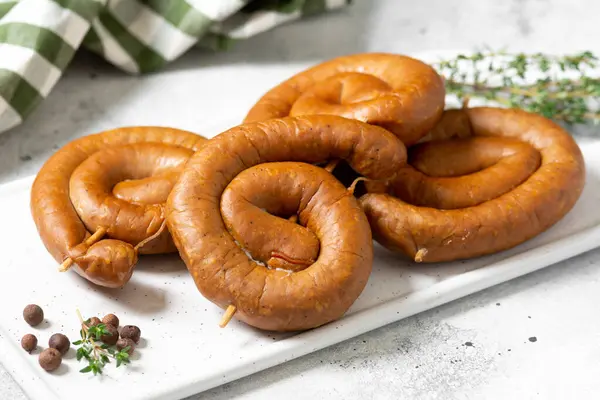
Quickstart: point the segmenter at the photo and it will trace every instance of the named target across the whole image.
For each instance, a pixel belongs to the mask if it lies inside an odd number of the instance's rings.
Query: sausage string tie
[[[470,97],[466,96],[465,96],[461,103],[461,105],[463,109],[467,109],[469,106],[470,101]]]
[[[107,231],[107,229],[103,227],[99,227],[94,233],[83,242],[87,249],[103,237]],[[59,267],[59,272],[64,272],[68,271],[74,262],[72,258],[68,256]]]
[[[153,240],[161,234],[162,234],[166,226],[166,218],[164,218],[162,223],[159,229],[155,233],[138,243],[134,248],[136,252],[142,247],[149,242]]]
[[[352,195],[353,195],[356,188],[356,185],[361,181],[370,181],[370,180],[364,177],[357,177],[347,189],[348,192]]]
[[[327,171],[331,173],[336,168],[340,161],[338,158],[337,160],[333,160],[328,163],[324,168]]]
[[[419,263],[423,262],[424,258],[427,254],[428,250],[424,248],[418,250],[414,257],[414,261],[418,263]]]
[[[94,233],[83,242],[87,249],[101,239],[106,233],[107,229],[103,227],[99,227]],[[138,243],[134,248],[136,252],[142,247],[149,242],[153,240],[161,234],[162,234],[166,226],[166,218],[162,223],[159,229],[153,234],[147,238]],[[67,257],[59,267],[59,272],[65,272],[69,270],[75,261],[71,257]]]
[[[237,310],[236,306],[233,305],[229,305],[226,310],[219,324],[220,327],[223,328],[230,322],[234,315]]]

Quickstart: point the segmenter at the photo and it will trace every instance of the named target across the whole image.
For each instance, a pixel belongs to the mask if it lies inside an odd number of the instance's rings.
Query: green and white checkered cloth
[[[195,46],[223,49],[233,40],[247,38],[292,20],[346,6],[352,0],[55,0],[0,0],[0,133],[20,124],[51,91],[72,59],[76,50],[82,46],[100,55],[115,66],[128,73],[139,74],[156,71]]]

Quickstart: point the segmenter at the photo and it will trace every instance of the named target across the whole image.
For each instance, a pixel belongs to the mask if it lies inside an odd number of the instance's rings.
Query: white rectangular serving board
[[[234,320],[224,329],[217,327],[222,311],[204,299],[196,289],[182,262],[175,256],[143,257],[129,284],[124,289],[108,290],[96,287],[74,274],[57,272],[57,264],[47,253],[38,236],[29,212],[29,191],[32,177],[0,186],[0,208],[2,256],[0,287],[0,360],[32,400],[81,399],[82,393],[102,393],[105,398],[116,398],[127,387],[127,399],[179,399],[276,365],[472,293],[528,273],[600,246],[600,141],[588,141],[581,144],[587,163],[587,184],[582,196],[574,209],[553,228],[525,244],[506,252],[469,261],[435,265],[416,265],[399,258],[377,245],[373,272],[367,287],[343,319],[317,329],[294,335],[275,335],[259,331]],[[77,341],[78,325],[76,307],[86,316],[116,313],[121,319],[121,324],[133,324],[141,327],[143,339],[132,364],[123,369],[108,365],[102,377],[78,373],[84,364],[76,362],[72,348],[56,373],[45,373],[38,365],[37,353],[31,356],[20,348],[20,337],[30,331],[38,336],[40,347],[45,348],[51,333],[62,332]],[[21,317],[22,309],[29,303],[39,304],[45,311],[46,320],[39,329],[29,327]]]

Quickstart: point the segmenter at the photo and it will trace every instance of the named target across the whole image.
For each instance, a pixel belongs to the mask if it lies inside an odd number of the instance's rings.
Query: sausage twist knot
[[[570,135],[558,125],[544,117],[519,110],[484,107],[447,110],[437,126],[417,145],[409,149],[408,163],[399,170],[395,178],[385,184],[366,183],[367,193],[359,199],[370,221],[374,237],[388,248],[399,251],[419,262],[449,261],[480,256],[509,249],[530,239],[551,227],[573,208],[582,191],[585,181],[585,164],[579,147]]]
[[[175,252],[176,248],[166,227],[165,203],[167,196],[188,159],[206,139],[192,133],[169,128],[149,127],[130,127],[91,135],[75,140],[57,151],[42,167],[33,184],[31,194],[31,210],[39,233],[47,249],[58,262],[63,262],[62,269],[67,269],[73,265],[78,274],[95,283],[107,287],[120,287],[130,279],[139,254],[153,254]]]
[[[372,179],[388,179],[402,166],[406,159],[406,148],[394,135],[383,129],[353,120],[332,116],[311,116],[306,117],[274,119],[258,123],[249,123],[231,129],[212,139],[191,158],[167,201],[168,225],[180,254],[204,297],[221,307],[235,310],[235,317],[257,328],[279,331],[292,331],[312,328],[339,318],[353,303],[365,287],[372,267],[372,238],[368,222],[355,197],[325,169],[312,165],[334,159],[344,159],[357,171]]]
[[[396,135],[408,146],[414,144],[433,127],[443,112],[445,101],[445,92],[443,80],[432,67],[418,60],[406,56],[382,53],[365,53],[336,58],[310,68],[296,75],[276,86],[263,95],[247,114],[244,122],[252,122],[288,116],[315,115],[335,115],[358,120],[383,127]]]

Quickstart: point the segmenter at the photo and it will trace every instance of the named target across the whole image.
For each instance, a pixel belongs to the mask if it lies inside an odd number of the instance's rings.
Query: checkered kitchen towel
[[[156,71],[194,46],[224,49],[233,40],[247,38],[288,21],[348,5],[352,0],[0,0],[0,133],[20,124],[50,92],[71,60],[76,50],[82,46],[103,56],[106,60],[127,73],[138,74]]]

